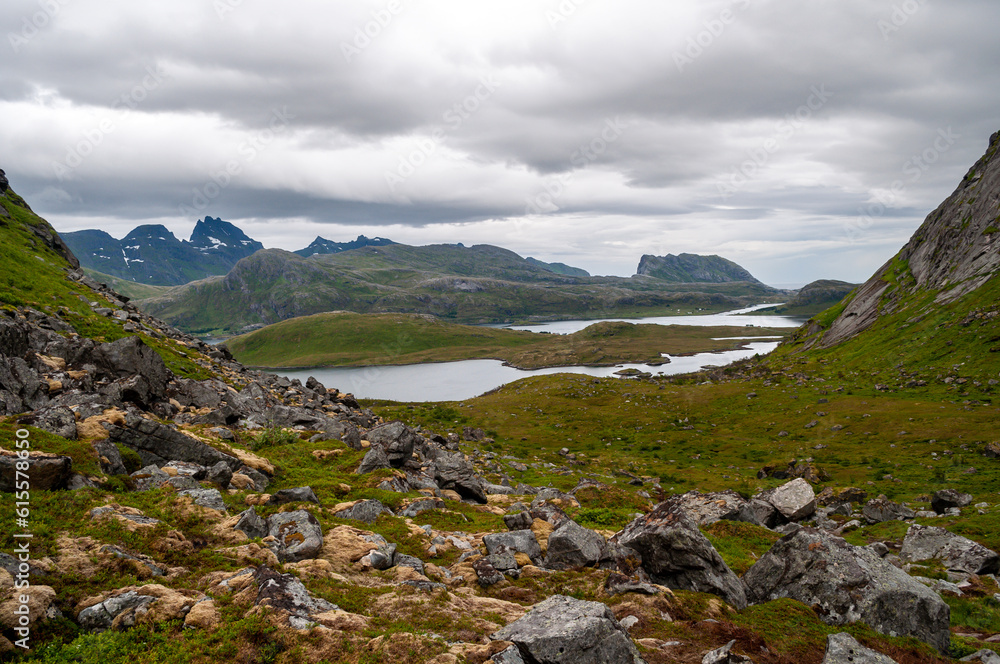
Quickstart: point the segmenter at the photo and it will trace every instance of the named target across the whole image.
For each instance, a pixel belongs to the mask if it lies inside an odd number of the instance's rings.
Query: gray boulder
[[[130,477],[134,480],[134,485],[137,491],[146,491],[158,488],[168,482],[172,478],[168,474],[156,466],[151,464],[140,469],[130,474]]]
[[[942,528],[915,524],[907,531],[900,553],[900,558],[907,562],[917,562],[927,560],[939,560],[947,569],[960,571],[970,574],[1000,574],[1000,555],[980,544],[964,537],[952,533]]]
[[[502,547],[518,552],[526,554],[531,560],[537,564],[541,562],[542,554],[540,546],[532,530],[518,530],[491,534],[484,536],[483,541],[489,554],[495,553]]]
[[[373,524],[381,513],[390,511],[379,501],[374,499],[360,501],[351,507],[334,514],[336,518],[361,521],[369,524]]]
[[[402,467],[412,456],[413,450],[420,436],[400,421],[393,421],[369,430],[366,436],[373,447],[381,447],[385,452],[391,466],[397,468]]]
[[[737,512],[748,502],[734,491],[730,490],[719,492],[703,494],[695,490],[683,494],[669,498],[667,502],[675,504],[693,520],[701,526],[709,525],[725,518],[730,513]]]
[[[672,588],[715,594],[739,610],[747,606],[745,591],[740,580],[725,563],[706,537],[699,530],[697,524],[675,505],[668,502],[659,505],[651,512],[634,520],[611,540],[632,549],[640,554],[643,568],[655,583]]]
[[[195,504],[203,507],[225,513],[227,509],[220,493],[217,489],[211,489],[193,488],[180,491],[178,495],[191,497]],[[186,480],[189,482],[193,482],[192,478],[172,478],[168,483],[174,480]]]
[[[742,664],[746,663],[753,664],[751,659],[745,656],[732,653],[731,651],[737,640],[732,640],[726,645],[705,654],[702,659],[702,664]]]
[[[777,526],[779,522],[779,513],[771,503],[757,497],[755,497],[741,505],[736,509],[722,516],[722,519],[726,520],[750,523],[754,525],[770,528]]]
[[[109,343],[101,344],[95,348],[89,361],[97,367],[97,376],[112,380],[142,377],[153,396],[160,398],[164,395],[167,384],[174,376],[158,353],[144,343],[139,336],[131,336]]]
[[[883,654],[865,647],[860,644],[850,635],[846,633],[840,633],[827,636],[827,647],[822,664],[898,664],[896,661]]]
[[[240,519],[233,528],[245,533],[250,539],[267,537],[268,531],[268,526],[264,519],[257,514],[254,507],[250,507],[240,515]]]
[[[311,487],[306,486],[286,489],[282,489],[271,496],[268,500],[268,505],[277,505],[295,502],[308,502],[320,505],[320,501]]]
[[[547,548],[546,567],[554,569],[569,569],[581,567],[596,566],[600,561],[602,552],[605,546],[605,538],[596,532],[583,527],[569,519],[549,535]]]
[[[812,515],[816,509],[816,495],[811,485],[804,479],[798,478],[765,493],[761,497],[772,505],[783,518],[788,521],[797,521],[805,519]]]
[[[1000,656],[994,650],[986,649],[981,649],[963,658],[959,661],[966,662],[979,662],[982,664],[1000,664]]]
[[[315,614],[338,610],[337,606],[321,598],[313,596],[297,578],[290,574],[280,574],[268,566],[260,566],[253,575],[259,589],[255,604],[287,612],[289,616],[288,621],[291,626],[300,629],[309,627]]]
[[[948,509],[965,507],[971,504],[974,497],[970,494],[960,492],[954,489],[944,489],[936,492],[933,496],[931,502],[932,509],[938,514],[944,514]]]
[[[471,499],[483,504],[487,504],[487,496],[482,480],[476,475],[472,466],[461,453],[452,453],[440,452],[434,463],[434,477],[441,489],[454,490],[462,497]]]
[[[75,414],[71,409],[65,406],[53,406],[35,411],[18,419],[18,423],[24,425],[30,425],[64,438],[75,440],[77,436],[77,428]]]
[[[514,514],[507,514],[503,516],[504,523],[509,530],[520,530],[529,529],[533,522],[532,516],[527,510],[523,510]]]
[[[77,621],[83,628],[95,631],[103,631],[111,627],[113,621],[121,614],[129,610],[134,610],[146,607],[153,602],[155,598],[147,596],[139,595],[134,591],[129,591],[115,597],[109,598],[100,603],[82,610],[77,617]]]
[[[862,514],[869,524],[874,524],[888,521],[899,520],[906,520],[915,518],[915,512],[909,508],[889,500],[885,495],[881,495],[876,498],[869,501],[865,505],[862,510]]]
[[[92,445],[98,457],[98,461],[102,471],[109,475],[123,475],[128,474],[120,453],[116,445],[109,440],[105,439],[94,441]]]
[[[276,538],[277,548],[275,552],[281,562],[295,562],[316,557],[322,549],[323,543],[323,533],[320,523],[313,514],[305,510],[297,510],[292,512],[279,513],[271,516],[267,519],[268,535]]]
[[[378,470],[390,468],[391,464],[383,447],[373,445],[369,449],[358,468],[355,474],[362,475]]]
[[[916,637],[946,653],[949,646],[949,607],[937,594],[865,547],[856,547],[824,531],[811,528],[801,528],[778,541],[743,577],[749,599],[755,604],[787,597],[813,607],[826,624],[839,625],[860,621],[885,634]]]
[[[394,558],[394,564],[398,567],[408,567],[421,574],[425,574],[425,567],[423,561],[414,556],[397,553]]]
[[[503,651],[492,656],[491,658],[494,664],[525,664],[524,660],[521,656],[517,646],[512,645]]]
[[[396,544],[386,544],[381,546],[377,549],[370,552],[369,559],[374,569],[379,570],[386,570],[391,568],[395,565],[395,561],[397,546]]]
[[[19,479],[17,475],[17,464],[26,461],[28,465],[27,473],[30,478],[30,489],[35,491],[40,490],[52,490],[65,489],[69,480],[73,473],[71,457],[37,452],[30,452],[30,456],[26,459],[21,459],[16,452],[5,451],[0,454],[0,492],[14,492],[18,481],[23,481],[23,476]],[[13,443],[7,443],[12,447]]]
[[[606,605],[596,602],[587,602],[560,595],[555,595],[534,606],[528,614],[492,635],[491,640],[513,641],[524,661],[540,664],[645,664],[631,639]]]
[[[209,482],[224,490],[228,488],[233,475],[233,470],[225,461],[220,461],[207,470],[205,479]]]
[[[416,500],[408,505],[399,514],[404,517],[414,518],[423,512],[441,509],[444,509],[445,505],[444,501],[436,498],[429,498],[425,499]]]
[[[505,578],[504,574],[495,568],[488,558],[480,558],[473,563],[472,566],[477,575],[477,581],[479,585],[485,588],[496,584],[502,582]]]
[[[132,414],[128,414],[124,427],[110,424],[105,424],[110,439],[123,444],[139,453],[143,463],[161,466],[172,460],[186,461],[209,467],[223,460],[234,472],[243,464],[238,459],[223,453],[196,439],[159,422]]]

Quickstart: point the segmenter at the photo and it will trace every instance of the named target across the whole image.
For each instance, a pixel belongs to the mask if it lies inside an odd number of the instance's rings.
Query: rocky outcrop
[[[323,599],[313,596],[297,577],[290,574],[281,574],[266,566],[260,566],[253,574],[258,589],[255,604],[259,606],[266,606],[283,613],[286,617],[288,624],[299,629],[306,629],[313,623],[315,615],[337,610],[337,606]]]
[[[16,452],[0,449],[0,492],[11,492],[28,488],[32,490],[55,490],[65,488],[72,474],[72,461],[71,457],[33,451],[25,452],[25,459]],[[17,471],[27,473],[28,485],[18,488],[18,483],[25,481],[23,476],[18,477]],[[19,463],[27,463],[26,469],[17,467]]]
[[[745,506],[746,502],[739,494],[732,490],[703,494],[695,490],[667,499],[673,503],[689,517],[702,526],[706,526],[728,517],[732,513],[737,512]]]
[[[235,471],[243,465],[241,461],[175,429],[151,419],[147,419],[135,414],[129,414],[123,426],[109,424],[105,427],[111,440],[118,442],[138,452],[144,464],[155,464],[161,466],[172,460],[186,461],[209,467],[221,461]]]
[[[886,496],[881,495],[876,498],[869,501],[865,505],[862,510],[862,514],[868,523],[872,524],[896,520],[905,520],[915,518],[915,513],[912,509],[889,500]]]
[[[771,504],[785,521],[797,521],[805,519],[812,515],[816,509],[816,494],[806,479],[798,478],[763,494],[758,498]]]
[[[267,520],[268,535],[275,538],[275,552],[281,562],[296,562],[318,556],[323,546],[323,534],[321,525],[313,514],[305,510],[298,510],[291,512],[280,513],[270,516]]]
[[[785,597],[791,598],[813,607],[825,623],[839,625],[860,621],[883,633],[913,636],[945,652],[949,646],[949,608],[938,595],[880,557],[870,549],[852,546],[842,539],[817,529],[802,528],[778,541],[745,575],[744,580],[751,603],[759,603]]]
[[[592,567],[598,564],[605,546],[605,540],[603,536],[596,532],[583,527],[572,520],[568,519],[548,536],[547,548],[546,567],[553,569],[569,569],[583,567]]]
[[[523,553],[536,563],[540,563],[542,558],[542,551],[534,532],[530,530],[519,530],[502,533],[495,533],[484,536],[483,542],[487,549],[488,554],[495,554],[502,546],[512,551]]]
[[[846,633],[840,633],[827,636],[827,646],[822,664],[897,664],[897,662],[887,656],[865,647],[860,644],[850,635]]]
[[[373,448],[377,446],[383,449],[391,467],[401,468],[412,456],[414,448],[420,436],[400,421],[393,421],[369,430],[366,436]]]
[[[491,636],[493,640],[513,642],[524,661],[542,664],[645,664],[631,639],[606,605],[595,602],[587,602],[560,595],[555,595],[534,606],[529,613]]]
[[[484,504],[488,502],[486,491],[482,479],[477,475],[471,463],[460,453],[440,452],[434,462],[434,477],[440,488],[453,490],[463,497]]]
[[[993,551],[969,539],[952,533],[942,528],[913,524],[909,529],[905,537],[899,554],[901,559],[907,562],[918,562],[926,560],[938,560],[948,569],[971,574],[997,574],[1000,570],[1000,555]]]
[[[659,504],[652,512],[634,520],[613,538],[613,542],[635,550],[640,554],[643,568],[656,583],[672,588],[716,594],[738,609],[746,608],[747,602],[743,584],[727,565],[698,527],[677,505],[668,502]]]
[[[944,514],[947,510],[957,508],[962,508],[971,504],[974,497],[970,494],[960,492],[954,489],[944,489],[934,493],[931,502],[932,509],[938,514]]]

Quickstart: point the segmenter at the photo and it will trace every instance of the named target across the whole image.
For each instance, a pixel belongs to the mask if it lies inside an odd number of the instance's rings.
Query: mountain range
[[[716,255],[707,256],[684,253],[677,255],[668,254],[664,256],[642,255],[636,274],[679,283],[698,283],[702,282],[715,283],[738,282],[761,283],[745,269],[733,262]]]

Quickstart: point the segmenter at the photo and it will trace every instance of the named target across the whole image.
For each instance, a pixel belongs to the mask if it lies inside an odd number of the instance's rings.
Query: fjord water
[[[746,348],[716,353],[704,353],[678,357],[663,355],[670,362],[659,366],[640,364],[623,364],[607,367],[556,367],[534,370],[522,370],[507,366],[497,360],[477,360],[397,366],[317,368],[299,371],[280,371],[281,375],[305,381],[312,375],[326,386],[352,393],[357,397],[412,402],[463,400],[477,396],[510,382],[531,376],[561,373],[572,373],[611,378],[616,372],[631,368],[654,374],[672,375],[696,371],[708,366],[721,366],[738,360],[769,353],[777,347],[778,341],[757,341],[748,344]],[[775,327],[799,327],[803,319],[775,316],[741,316],[769,304],[720,314],[632,319],[628,322],[668,325],[697,325],[701,326],[744,325]],[[562,321],[512,328],[563,334],[567,334],[601,321]]]

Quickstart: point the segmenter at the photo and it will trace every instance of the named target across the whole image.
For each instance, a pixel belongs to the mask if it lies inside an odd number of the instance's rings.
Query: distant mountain
[[[319,236],[306,248],[293,252],[298,255],[303,257],[307,257],[319,254],[333,254],[349,250],[370,246],[385,246],[397,244],[391,240],[379,237],[373,238],[368,238],[363,235],[359,235],[356,240],[342,243],[332,241]]]
[[[564,276],[533,264],[513,252],[494,246],[431,245],[422,247],[395,244],[307,257],[271,248],[240,261],[225,277],[213,277],[182,286],[136,303],[145,310],[158,315],[181,329],[199,332],[236,332],[245,328],[328,311],[343,310],[365,313],[427,313],[452,322],[484,323],[583,317],[637,316],[670,313],[679,307],[724,310],[763,302],[778,291],[759,283],[676,284],[655,279]]]
[[[764,310],[759,310],[759,313],[770,313],[793,316],[812,316],[824,311],[840,302],[854,290],[859,285],[836,280],[817,280],[801,288],[795,295],[782,305]]]
[[[64,240],[85,269],[129,281],[160,286],[175,286],[210,276],[226,274],[237,262],[263,248],[262,244],[252,239],[231,223],[209,216],[198,221],[189,241],[180,241],[163,225],[145,225],[135,228],[120,241],[102,230],[86,230],[61,234]]]
[[[646,276],[677,283],[717,283],[738,282],[761,283],[745,269],[733,262],[716,255],[706,256],[684,253],[677,255],[670,254],[663,256],[643,255],[637,269],[637,275]]]
[[[573,267],[563,263],[547,263],[528,256],[525,260],[529,263],[536,266],[554,273],[568,276],[587,277],[591,276],[589,272],[580,268]]]

